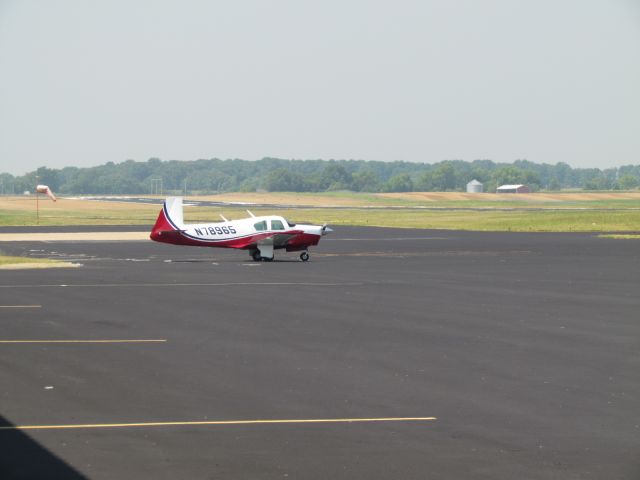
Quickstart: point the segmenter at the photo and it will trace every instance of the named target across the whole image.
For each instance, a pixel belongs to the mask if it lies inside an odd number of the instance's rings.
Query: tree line
[[[484,184],[484,190],[490,192],[502,184],[526,184],[534,191],[555,191],[563,189],[604,190],[623,190],[636,189],[640,184],[640,165],[631,165],[601,170],[597,168],[573,168],[565,163],[539,164],[526,160],[517,160],[511,163],[497,163],[490,160],[447,160],[432,164],[399,161],[391,162],[352,160],[290,160],[274,158],[264,158],[258,161],[209,159],[191,161],[163,160],[152,158],[146,161],[127,160],[120,163],[109,162],[100,166],[84,168],[68,167],[60,169],[40,168],[19,177],[6,173],[0,174],[0,194],[16,194],[34,190],[36,182],[49,185],[55,192],[62,194],[131,194],[176,193],[202,194],[238,191],[278,191],[317,192],[346,190],[364,192],[451,191],[465,191],[467,182],[476,179]]]

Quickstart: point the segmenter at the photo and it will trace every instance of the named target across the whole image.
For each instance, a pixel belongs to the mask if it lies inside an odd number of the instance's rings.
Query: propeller
[[[325,225],[324,223],[321,230],[323,236],[329,233],[334,232],[332,231],[334,230],[327,226],[326,222]]]

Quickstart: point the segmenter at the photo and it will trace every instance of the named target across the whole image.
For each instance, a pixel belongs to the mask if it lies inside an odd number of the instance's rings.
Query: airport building
[[[520,184],[518,185],[503,185],[498,187],[495,193],[530,193],[530,191],[529,187],[525,185]]]
[[[466,189],[467,193],[482,193],[483,191],[483,184],[474,178],[473,180],[468,183],[467,182]]]

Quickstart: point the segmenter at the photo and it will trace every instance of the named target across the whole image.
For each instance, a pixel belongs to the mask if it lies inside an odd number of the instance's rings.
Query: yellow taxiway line
[[[101,424],[79,424],[57,425],[30,425],[8,426],[0,427],[0,430],[35,430],[58,429],[85,429],[108,428],[145,427],[180,426],[202,426],[207,425],[211,426],[232,425],[279,424],[309,424],[332,423],[362,423],[385,422],[412,422],[435,421],[437,417],[386,417],[384,418],[344,418],[322,419],[286,419],[264,420],[239,420],[217,421],[196,421],[174,422],[115,423]]]
[[[110,339],[108,340],[0,340],[0,344],[13,344],[36,343],[158,343],[167,342],[166,339]]]

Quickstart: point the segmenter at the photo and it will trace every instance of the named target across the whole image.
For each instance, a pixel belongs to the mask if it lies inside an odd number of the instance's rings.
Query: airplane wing
[[[233,248],[245,248],[258,245],[271,243],[275,246],[280,246],[285,244],[292,238],[305,232],[302,230],[290,230],[285,232],[266,232],[263,234],[256,235],[246,238],[245,242],[234,242]]]
[[[282,246],[286,244],[291,238],[299,234],[303,233],[303,231],[299,230],[291,232],[283,233],[276,233],[270,237],[273,241],[273,246]]]

